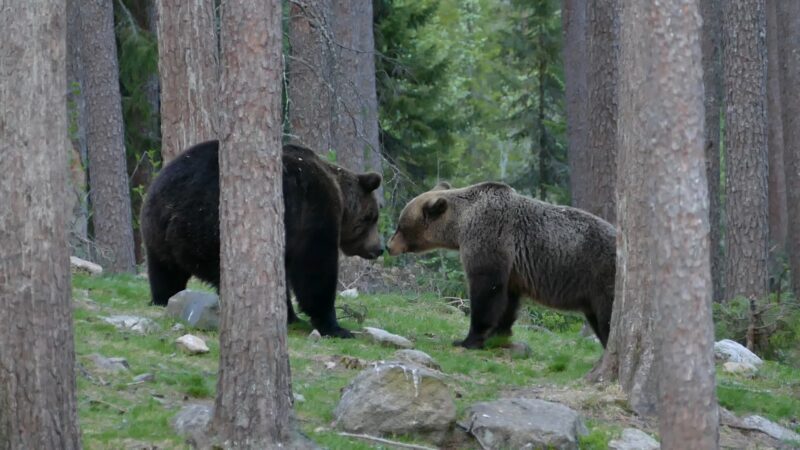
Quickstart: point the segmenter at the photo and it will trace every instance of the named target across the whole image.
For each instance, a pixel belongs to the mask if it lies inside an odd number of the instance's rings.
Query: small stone
[[[509,347],[510,351],[511,357],[515,359],[525,359],[529,358],[534,354],[531,348],[526,342],[512,342]]]
[[[660,446],[659,442],[646,433],[640,430],[632,428],[627,428],[622,431],[622,436],[618,439],[613,440],[609,442],[609,450],[658,450]]]
[[[70,256],[70,264],[72,268],[77,271],[81,271],[93,275],[99,275],[103,273],[103,268],[99,265],[90,261],[85,260],[74,256]]]
[[[402,349],[396,351],[394,355],[397,360],[411,362],[434,370],[441,371],[441,367],[431,356],[424,352],[412,349]]]
[[[171,328],[171,331],[175,332],[179,332],[185,330],[185,326],[183,324],[179,323],[175,323]]]
[[[340,292],[339,295],[344,298],[356,298],[360,295],[357,288],[351,288]]]
[[[305,401],[305,397],[301,394],[297,393],[293,393],[294,401],[298,403],[304,403]]]
[[[148,334],[159,330],[159,326],[151,319],[142,317],[127,315],[114,315],[116,316],[102,317],[102,320],[113,325],[121,330],[131,331],[142,334]]]
[[[319,331],[315,329],[309,334],[308,339],[315,342],[316,342],[322,339],[322,337]]]
[[[192,327],[204,330],[217,330],[219,327],[219,301],[218,296],[212,293],[187,290],[183,290],[172,296],[168,301],[166,312],[167,316],[173,318],[186,322]]]
[[[758,369],[752,364],[745,362],[727,362],[723,364],[723,370],[728,373],[737,374],[749,377],[753,377],[756,373]]]
[[[763,362],[763,360],[745,347],[737,342],[728,339],[724,339],[715,343],[714,348],[716,360],[719,360],[729,362],[744,362],[749,363],[755,366],[760,366]]]
[[[125,372],[129,370],[129,364],[125,358],[115,357],[108,358],[98,354],[92,354],[87,357],[94,363],[94,365],[99,372],[108,373],[114,373]]]
[[[211,420],[213,413],[213,406],[205,404],[188,404],[181,408],[172,421],[172,425],[177,434],[184,436],[188,436],[197,433],[203,433]]]
[[[336,367],[336,363],[332,361],[329,361],[325,363],[325,368],[329,370],[333,369]]]
[[[143,373],[133,378],[133,382],[139,383],[150,382],[154,381],[156,379],[155,378],[154,374],[150,373]]]
[[[413,348],[413,343],[405,337],[393,334],[381,329],[372,327],[365,327],[364,329],[367,334],[372,340],[381,344],[398,348]]]
[[[196,336],[189,334],[187,334],[182,336],[176,340],[176,344],[179,349],[189,354],[197,354],[208,353],[210,350],[202,339]]]

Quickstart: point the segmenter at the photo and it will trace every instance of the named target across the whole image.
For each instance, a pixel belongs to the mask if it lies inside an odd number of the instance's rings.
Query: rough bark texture
[[[291,55],[288,62],[289,97],[289,111],[291,131],[294,140],[324,155],[333,148],[331,133],[334,114],[333,59],[333,38],[331,30],[331,6],[329,0],[310,0],[306,1],[291,2],[289,38],[291,46]]]
[[[633,92],[642,107],[639,117],[632,125],[642,127],[651,139],[652,150],[640,147],[627,150],[651,153],[651,176],[655,187],[652,199],[654,248],[654,297],[649,299],[655,304],[658,390],[659,425],[662,449],[718,449],[718,411],[715,392],[714,329],[712,318],[712,284],[709,262],[709,241],[708,200],[703,140],[697,138],[704,132],[703,83],[700,39],[701,21],[698,0],[667,0],[658,3],[633,2],[630,13],[624,14],[625,23],[642,20],[636,52],[652,75],[643,85],[637,85]]]
[[[722,85],[721,44],[722,22],[719,0],[700,0],[700,9],[703,20],[702,31],[702,56],[704,89],[706,177],[708,185],[710,238],[710,259],[714,301],[721,301],[723,293],[723,266],[720,183],[720,146],[721,140],[720,107],[723,96]]]
[[[245,0],[228,0],[221,5],[221,28],[220,159],[221,304],[219,376],[212,431],[224,448],[276,448],[278,443],[289,441],[289,418],[291,406],[290,374],[286,338],[286,320],[282,183],[281,140],[281,81],[282,77],[281,48],[281,4],[279,0],[253,2]]]
[[[70,147],[66,134],[66,3],[49,0],[28,0],[23,2],[6,2],[0,17],[0,24],[7,34],[0,43],[0,133],[4,137],[0,142],[0,203],[3,209],[0,218],[0,378],[0,449],[80,449],[75,390],[74,359],[70,278],[67,243],[67,156],[64,151]]]
[[[795,294],[800,293],[800,2],[792,1],[782,1],[777,4],[780,42],[779,46],[780,85],[786,87],[781,91],[783,124],[785,177],[787,190],[788,224],[787,248],[790,258],[792,285]]]
[[[588,12],[589,56],[589,73],[587,77],[587,84],[589,97],[588,114],[588,157],[591,176],[589,180],[590,195],[585,209],[613,223],[615,222],[615,188],[617,172],[616,164],[617,134],[617,84],[619,69],[619,9],[617,0],[597,0],[589,3]]]
[[[772,269],[770,275],[777,275],[779,255],[785,250],[788,224],[787,215],[786,190],[783,152],[783,134],[781,104],[782,95],[779,82],[778,47],[778,29],[776,7],[777,0],[766,0],[767,18],[767,48],[768,56],[767,79],[767,95],[768,151],[769,155],[768,168],[768,201],[769,209],[768,215],[770,250],[770,265]]]
[[[766,17],[764,0],[744,0],[736,2],[722,1],[723,19],[723,56],[726,115],[725,147],[726,151],[726,223],[725,290],[724,299],[729,300],[738,296],[761,298],[767,294],[768,219],[768,166],[766,112]]]
[[[110,272],[133,272],[135,268],[131,209],[124,143],[124,134],[116,48],[114,32],[113,3],[106,0],[88,0],[81,3],[80,12],[83,32],[81,52],[85,76],[85,88],[90,189],[93,228],[98,262]]]
[[[592,192],[588,147],[587,108],[587,75],[586,71],[587,43],[587,0],[562,0],[562,21],[564,33],[563,59],[564,63],[568,146],[567,153],[570,170],[570,182],[572,205],[585,210],[589,207],[588,201]]]
[[[217,137],[214,126],[215,105],[217,92],[218,64],[216,28],[213,1],[199,0],[162,0],[157,2],[159,59],[158,63],[161,86],[161,113],[162,157],[165,163],[190,146]]]

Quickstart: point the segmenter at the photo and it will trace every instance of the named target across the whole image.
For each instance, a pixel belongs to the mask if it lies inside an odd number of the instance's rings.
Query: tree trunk
[[[333,38],[331,28],[331,6],[329,0],[291,2],[289,39],[291,46],[288,77],[289,83],[289,111],[291,130],[294,140],[322,154],[324,158],[333,147],[332,138],[332,122],[334,115],[334,85],[332,69],[333,65]]]
[[[587,210],[590,206],[588,202],[593,189],[588,154],[587,104],[586,100],[587,86],[586,59],[588,53],[587,46],[587,0],[562,0],[562,24],[564,32],[564,44],[563,49],[567,126],[567,154],[570,170],[570,183],[572,206]]]
[[[710,262],[714,301],[721,301],[723,293],[723,266],[720,183],[720,146],[721,140],[720,103],[723,97],[722,80],[721,49],[720,45],[722,25],[719,0],[700,0],[700,10],[703,20],[701,40],[704,90],[706,176],[708,185],[710,238]]]
[[[113,3],[106,0],[86,0],[79,8],[83,33],[81,52],[86,82],[85,91],[87,118],[87,139],[89,164],[90,196],[92,207],[92,218],[98,262],[112,272],[134,272],[135,266],[130,196],[127,174],[121,101],[113,16]]]
[[[67,170],[65,150],[69,148],[66,133],[66,3],[47,0],[28,0],[23,2],[10,2],[3,5],[3,22],[10,31],[0,43],[0,105],[0,156],[0,203],[4,206],[0,217],[0,356],[0,449],[34,448],[49,449],[78,449],[81,445],[77,421],[76,382],[74,373],[74,340],[72,326],[71,288],[67,244]]]
[[[214,127],[215,102],[217,94],[218,64],[216,26],[213,1],[162,0],[157,2],[159,60],[158,64],[161,87],[161,118],[162,158],[166,164],[189,146],[218,137]]]
[[[722,1],[724,38],[723,56],[726,115],[725,147],[726,151],[726,215],[725,300],[739,296],[760,299],[767,295],[768,213],[768,164],[766,118],[766,66],[767,50],[765,38],[766,20],[764,0],[743,0],[736,2]]]
[[[598,0],[590,3],[588,10],[589,58],[590,65],[587,83],[589,93],[588,120],[588,156],[591,176],[589,181],[590,195],[586,210],[615,224],[615,203],[617,128],[617,88],[619,57],[619,10],[617,0]]]
[[[281,3],[277,0],[254,2],[243,0],[228,0],[221,5],[221,31],[220,154],[220,193],[221,288],[220,363],[212,432],[226,448],[272,448],[289,440],[289,418],[291,407],[290,377],[286,338],[287,315],[285,293],[281,139],[282,133],[281,102],[282,58]]]
[[[779,81],[778,46],[778,29],[776,7],[777,0],[766,0],[768,64],[767,71],[767,87],[768,159],[768,190],[769,194],[768,203],[769,207],[768,214],[770,253],[770,278],[780,275],[780,255],[785,251],[788,225],[784,163],[783,134],[781,104],[782,95]]]
[[[781,93],[782,105],[784,149],[784,163],[787,192],[788,222],[788,231],[787,248],[790,258],[792,286],[795,295],[800,294],[800,2],[792,1],[783,1],[777,3],[780,42],[779,46],[780,76],[780,86],[785,87]]]
[[[709,255],[708,195],[706,189],[704,143],[698,138],[704,132],[703,81],[700,39],[701,21],[698,0],[667,0],[659,3],[631,2],[631,13],[625,13],[623,23],[634,23],[635,41],[623,41],[623,53],[628,52],[627,43],[635,43],[635,59],[644,64],[651,76],[641,84],[627,86],[641,107],[638,120],[621,125],[642,128],[650,138],[651,146],[624,149],[651,154],[651,170],[647,170],[654,185],[654,194],[651,199],[653,218],[652,240],[654,297],[649,298],[655,308],[659,424],[662,449],[718,449],[719,422],[715,391],[714,328],[712,317],[712,286]]]

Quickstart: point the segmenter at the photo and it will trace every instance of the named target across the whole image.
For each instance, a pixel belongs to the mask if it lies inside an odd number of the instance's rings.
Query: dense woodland
[[[724,337],[738,341],[762,357],[800,369],[800,130],[800,2],[789,0],[672,0],[655,3],[619,0],[384,0],[343,2],[326,0],[252,1],[105,0],[73,1],[31,0],[2,8],[10,38],[1,43],[0,143],[0,249],[0,385],[12,386],[0,392],[0,448],[77,448],[73,330],[62,318],[71,312],[67,254],[99,263],[110,274],[138,273],[145,259],[138,218],[148,187],[161,168],[188,146],[210,139],[221,140],[221,203],[232,212],[221,215],[223,272],[219,378],[212,431],[226,446],[263,447],[293,439],[289,419],[291,382],[284,318],[282,264],[269,264],[269,276],[259,277],[260,261],[281,261],[283,239],[240,240],[257,228],[280,236],[283,209],[278,168],[281,143],[300,143],[349,170],[382,172],[380,232],[388,240],[407,201],[445,180],[458,187],[489,180],[506,183],[522,194],[555,204],[576,206],[609,221],[618,229],[616,291],[610,342],[587,378],[594,382],[619,382],[632,412],[658,417],[662,448],[716,448],[719,440],[713,344]],[[415,268],[419,286],[443,298],[468,300],[469,292],[457,253],[441,251],[419,256],[381,257],[374,270]],[[364,261],[343,261],[342,278],[364,269]],[[36,390],[36,398],[16,402],[28,390]],[[567,314],[560,321],[577,324],[583,319]],[[43,370],[47,379],[30,376]]]

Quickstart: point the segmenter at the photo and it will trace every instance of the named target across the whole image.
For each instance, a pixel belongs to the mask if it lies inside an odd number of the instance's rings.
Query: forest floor
[[[186,448],[185,439],[175,434],[169,421],[186,403],[213,402],[219,353],[218,334],[196,330],[173,331],[174,320],[167,318],[162,308],[149,306],[148,280],[132,276],[92,276],[73,274],[73,287],[79,416],[85,449],[125,448]],[[468,328],[468,316],[433,295],[389,294],[336,300],[338,305],[364,314],[361,324],[353,318],[342,319],[343,326],[355,331],[370,325],[410,338],[417,349],[428,353],[440,364],[454,391],[459,420],[472,403],[496,399],[503,393],[563,402],[583,414],[590,433],[581,440],[581,449],[603,449],[629,425],[657,435],[656,422],[637,418],[628,411],[618,387],[587,384],[582,378],[600,357],[603,349],[595,340],[580,336],[580,321],[574,321],[562,331],[549,331],[533,324],[525,313],[514,327],[514,340],[530,344],[532,357],[513,357],[507,348],[472,351],[452,347],[451,342],[463,336]],[[395,350],[363,339],[310,339],[308,325],[290,326],[289,339],[293,391],[304,399],[295,403],[295,413],[304,434],[328,449],[357,449],[390,448],[340,435],[330,424],[342,390],[361,370],[346,361],[376,361],[390,359]],[[727,374],[718,369],[718,395],[720,404],[739,415],[758,414],[800,432],[800,370],[767,361],[754,378]],[[122,332],[101,319],[113,314],[127,314],[152,318],[161,330],[145,335]],[[188,332],[204,338],[211,352],[193,357],[176,350],[174,339]],[[90,355],[126,358],[130,369],[125,372],[99,374],[94,372]],[[146,373],[154,374],[153,381],[135,382],[133,377]],[[208,288],[192,281],[190,289],[203,290]],[[413,438],[400,436],[391,439],[414,443]]]

